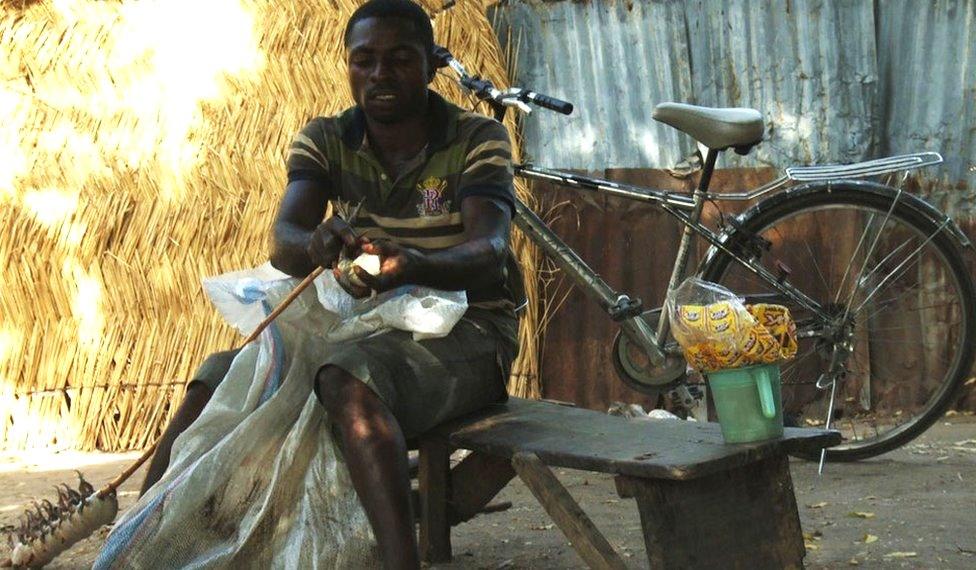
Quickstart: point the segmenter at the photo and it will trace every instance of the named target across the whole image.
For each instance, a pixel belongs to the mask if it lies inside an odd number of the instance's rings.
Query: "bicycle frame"
[[[654,205],[678,220],[684,228],[667,289],[666,295],[675,289],[687,275],[687,266],[693,240],[696,234],[760,278],[791,302],[816,314],[823,314],[823,306],[755,261],[732,250],[726,244],[727,232],[717,233],[700,222],[705,200],[732,201],[751,201],[782,187],[791,181],[835,180],[839,178],[855,178],[910,170],[942,162],[942,157],[936,153],[920,153],[873,160],[851,165],[799,167],[788,168],[785,175],[750,192],[735,194],[712,195],[707,192],[719,151],[708,149],[699,182],[692,196],[678,193],[625,184],[527,165],[516,165],[515,174],[526,179],[546,181],[570,188],[596,192]],[[666,346],[669,330],[669,319],[660,318],[656,331],[641,317],[641,302],[613,289],[595,272],[530,209],[517,200],[516,225],[574,282],[603,308],[614,321],[618,322],[631,341],[641,347],[655,365],[661,364],[669,353],[680,354],[680,349],[668,350]]]
[[[850,165],[831,165],[787,168],[785,175],[753,191],[742,194],[708,195],[708,188],[719,151],[708,149],[698,186],[691,196],[535,167],[530,165],[515,165],[515,174],[524,178],[548,181],[567,187],[598,192],[655,205],[679,221],[684,228],[666,294],[666,298],[686,276],[691,244],[696,233],[703,238],[716,250],[722,252],[763,280],[787,300],[818,315],[824,312],[820,304],[754,260],[732,251],[724,242],[730,234],[724,230],[718,234],[702,224],[700,220],[705,200],[751,200],[775,190],[790,181],[818,181],[871,176],[914,169],[943,162],[939,153],[929,152],[877,159]],[[614,321],[618,322],[629,339],[642,349],[655,366],[665,362],[669,320],[661,316],[655,332],[641,316],[641,301],[615,291],[604,281],[532,211],[516,199],[516,225],[573,281],[589,296],[599,303]],[[566,114],[572,113],[572,104],[524,89],[497,90],[488,80],[469,76],[463,65],[444,48],[437,47],[437,57],[457,74],[460,84],[491,106],[496,120],[502,123],[509,107],[514,107],[525,113],[530,112],[529,102]]]

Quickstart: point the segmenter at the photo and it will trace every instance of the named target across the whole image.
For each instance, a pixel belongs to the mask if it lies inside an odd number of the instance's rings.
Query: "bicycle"
[[[670,294],[689,274],[724,285],[750,302],[786,304],[797,322],[798,357],[782,366],[784,419],[788,425],[816,425],[841,431],[845,442],[825,452],[830,460],[853,461],[885,453],[914,439],[941,417],[961,391],[976,358],[976,306],[973,282],[962,255],[974,246],[950,218],[920,198],[897,187],[865,179],[902,173],[902,186],[911,171],[943,162],[938,152],[922,152],[845,165],[788,167],[778,179],[744,193],[709,193],[709,184],[719,153],[731,149],[744,156],[761,142],[764,129],[761,113],[750,109],[714,109],[666,102],[655,107],[654,118],[688,134],[707,149],[696,189],[691,195],[619,183],[526,164],[515,165],[515,175],[577,190],[601,193],[654,205],[676,219],[684,228],[667,290]],[[612,289],[530,209],[518,200],[515,225],[620,327],[611,349],[617,374],[631,388],[650,395],[667,394],[687,409],[700,411],[704,404],[702,392],[688,382],[687,365],[660,308],[645,312],[641,300]],[[454,71],[461,86],[490,105],[500,121],[510,107],[527,114],[531,104],[570,115],[573,105],[524,88],[497,89],[489,81],[472,75],[442,47],[435,55]],[[705,202],[756,202],[741,214],[728,218],[720,211],[717,232],[701,222]],[[692,242],[697,235],[710,245],[694,272],[687,271]],[[888,401],[892,391],[913,391],[899,398],[912,406],[894,408]]]

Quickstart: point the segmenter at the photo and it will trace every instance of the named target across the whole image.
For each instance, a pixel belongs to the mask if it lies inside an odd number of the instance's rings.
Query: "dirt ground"
[[[793,460],[792,470],[801,519],[808,546],[807,568],[975,568],[976,558],[976,418],[952,414],[910,445],[879,458],[852,464],[828,464],[824,477],[818,477],[816,464]],[[505,569],[586,568],[522,483],[514,481],[495,500],[513,503],[508,511],[479,516],[453,530],[454,562],[435,566],[440,569],[456,568]],[[53,495],[52,485],[75,478],[72,469],[81,469],[96,486],[107,482],[137,455],[133,454],[34,454],[28,455],[4,455],[0,464],[0,524],[14,523],[26,500]],[[633,568],[646,568],[638,515],[630,501],[617,498],[611,477],[559,469],[556,474]],[[80,543],[48,568],[89,568],[108,528]],[[141,472],[122,487],[120,500],[123,510],[133,503]]]

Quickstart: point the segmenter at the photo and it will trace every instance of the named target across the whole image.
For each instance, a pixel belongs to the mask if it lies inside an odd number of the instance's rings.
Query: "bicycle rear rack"
[[[781,188],[792,181],[802,182],[825,181],[876,176],[884,174],[908,171],[942,163],[943,157],[938,152],[921,152],[872,160],[851,164],[808,166],[794,166],[786,168],[785,174],[752,191],[735,193],[707,193],[706,198],[718,201],[752,201]]]
[[[845,165],[797,166],[786,168],[786,176],[791,180],[804,182],[813,181],[823,181],[841,178],[850,178],[867,177],[921,168],[941,163],[943,159],[938,152],[923,152],[883,158]]]

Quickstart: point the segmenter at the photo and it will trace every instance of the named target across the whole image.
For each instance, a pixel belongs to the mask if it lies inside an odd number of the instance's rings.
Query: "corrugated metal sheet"
[[[767,118],[768,138],[753,159],[731,161],[734,165],[763,164],[782,166],[797,163],[858,160],[871,153],[876,123],[877,73],[872,2],[834,2],[827,0],[660,0],[649,2],[508,2],[497,7],[499,37],[517,42],[516,82],[576,103],[577,110],[571,119],[540,110],[524,121],[525,149],[535,162],[557,167],[591,170],[618,167],[669,167],[692,150],[691,140],[650,119],[654,104],[666,101],[688,102],[709,106],[749,106],[761,110]]]
[[[818,162],[853,162],[867,157],[872,150],[878,82],[877,75],[872,1],[794,0],[696,0],[685,2],[691,53],[694,93],[697,104],[720,107],[748,107],[761,110],[767,122],[766,141],[758,147],[756,156],[761,162],[780,167]]]
[[[651,113],[655,102],[691,100],[692,87],[683,2],[558,2],[554,3],[510,2],[497,8],[499,38],[506,41],[510,29],[512,42],[517,44],[516,74],[518,83],[575,103],[576,110],[568,117],[540,109],[523,122],[524,151],[528,159],[551,166],[596,171],[615,166],[635,167],[672,164],[693,151],[692,143],[673,129],[652,120]]]
[[[961,222],[976,222],[976,75],[976,0],[939,0],[921,4],[911,0],[887,0],[879,3],[879,67],[885,94],[881,101],[883,121],[882,151],[888,154],[926,149],[940,152],[947,162],[938,169],[926,172],[933,179],[942,183],[930,185],[929,197]]]

